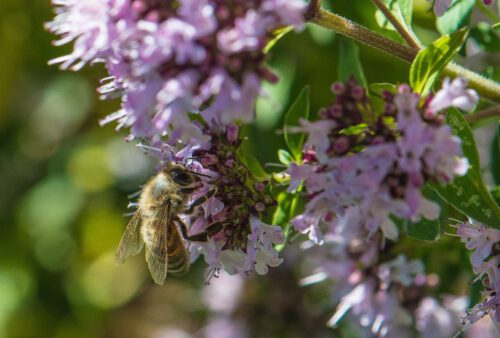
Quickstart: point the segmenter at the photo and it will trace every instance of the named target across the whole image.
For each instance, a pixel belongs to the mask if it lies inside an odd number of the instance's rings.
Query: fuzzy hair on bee
[[[214,191],[209,191],[206,195],[188,205],[189,195],[202,186],[201,177],[206,176],[190,170],[183,165],[170,162],[146,183],[140,195],[137,205],[137,209],[128,224],[120,241],[116,255],[116,262],[123,263],[128,257],[136,255],[144,248],[146,260],[154,282],[160,285],[164,285],[167,275],[181,275],[187,272],[190,266],[189,255],[182,238],[201,241],[206,240],[206,234],[188,237],[185,225],[178,214],[189,213],[197,206],[201,204],[213,195]]]

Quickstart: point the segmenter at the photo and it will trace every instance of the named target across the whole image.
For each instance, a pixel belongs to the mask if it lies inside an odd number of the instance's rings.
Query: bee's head
[[[196,176],[191,173],[184,167],[180,165],[173,164],[168,166],[165,171],[167,172],[175,183],[181,186],[188,186],[190,185],[196,181]]]

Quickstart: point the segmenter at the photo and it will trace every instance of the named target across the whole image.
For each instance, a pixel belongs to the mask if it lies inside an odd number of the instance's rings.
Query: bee
[[[193,171],[180,164],[169,163],[146,183],[140,195],[137,209],[128,224],[120,241],[116,256],[116,261],[121,264],[129,257],[136,255],[144,248],[146,260],[154,282],[160,285],[164,284],[168,273],[174,275],[180,275],[186,273],[190,266],[188,252],[184,244],[182,237],[187,240],[206,241],[209,233],[205,232],[191,236],[187,234],[186,226],[178,214],[191,214],[195,208],[215,194],[215,189],[209,190],[206,195],[199,198],[188,205],[189,195],[202,186],[201,177],[210,177]]]

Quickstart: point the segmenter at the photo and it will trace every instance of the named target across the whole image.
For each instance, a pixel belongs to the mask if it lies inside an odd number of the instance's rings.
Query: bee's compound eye
[[[183,171],[177,170],[172,170],[171,175],[171,176],[174,181],[175,182],[180,185],[188,185],[192,183],[193,182],[193,178],[192,175]]]

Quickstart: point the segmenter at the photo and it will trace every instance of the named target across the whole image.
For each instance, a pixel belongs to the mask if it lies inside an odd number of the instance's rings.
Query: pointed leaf
[[[383,0],[386,6],[391,12],[394,16],[402,25],[406,27],[407,31],[413,34],[411,26],[412,19],[413,5],[413,0]],[[385,29],[392,30],[396,30],[393,26],[381,11],[377,10],[375,14],[375,18],[379,26]]]
[[[287,26],[278,29],[271,34],[273,34],[273,38],[268,42],[264,48],[264,53],[267,54],[278,41],[288,33],[293,30],[293,26]]]
[[[410,68],[410,83],[414,91],[424,96],[428,93],[444,68],[454,57],[465,41],[467,34],[467,29],[462,29],[450,35],[445,35],[435,41],[430,45],[418,53]]]

